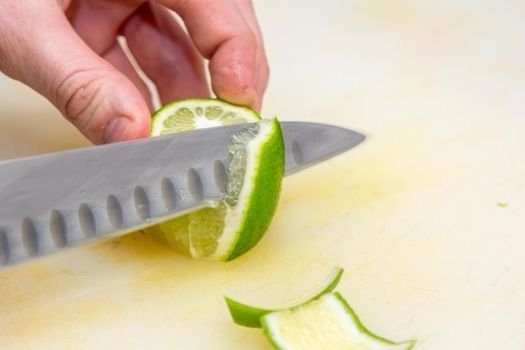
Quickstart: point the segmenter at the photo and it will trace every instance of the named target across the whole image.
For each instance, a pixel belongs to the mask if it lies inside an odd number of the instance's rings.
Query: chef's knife
[[[0,269],[11,266],[32,258],[49,254],[65,248],[108,237],[127,233],[205,206],[210,201],[220,199],[224,195],[229,161],[226,150],[231,142],[232,135],[248,125],[243,124],[185,132],[169,135],[0,162]],[[364,135],[347,129],[321,124],[301,122],[281,122],[285,144],[285,173],[288,175],[332,157],[356,146],[364,140]]]

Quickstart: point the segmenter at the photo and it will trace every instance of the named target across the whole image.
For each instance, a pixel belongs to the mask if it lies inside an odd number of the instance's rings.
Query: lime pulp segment
[[[233,105],[223,101],[215,99],[187,99],[183,100],[178,100],[164,106],[153,115],[150,136],[157,136],[179,132],[227,125],[256,122],[261,119],[258,114],[249,108],[241,106]]]

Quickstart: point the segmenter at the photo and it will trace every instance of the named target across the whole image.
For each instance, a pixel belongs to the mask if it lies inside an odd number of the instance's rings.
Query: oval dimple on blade
[[[147,220],[151,218],[151,209],[150,200],[146,192],[142,186],[137,185],[134,190],[134,200],[135,206],[137,213],[142,220]]]
[[[297,140],[293,140],[291,148],[292,150],[292,156],[294,161],[297,165],[301,165],[302,164],[304,160],[303,156],[303,152]]]
[[[214,165],[214,172],[215,186],[216,184],[218,190],[222,193],[226,193],[227,190],[228,172],[224,161],[217,159],[219,160],[215,160]]]
[[[78,212],[79,223],[82,230],[85,236],[89,238],[95,236],[97,233],[97,226],[95,216],[91,208],[88,204],[84,203],[80,205]]]
[[[35,225],[31,219],[26,217],[22,220],[21,227],[22,241],[27,254],[32,257],[38,255],[39,251],[39,245],[38,234]]]
[[[67,245],[67,227],[63,216],[59,210],[53,210],[50,215],[49,223],[49,227],[52,237],[54,243],[57,248],[61,248]]]
[[[4,266],[8,264],[10,259],[10,249],[6,234],[2,228],[0,228],[0,265],[4,265]]]
[[[167,210],[171,211],[175,209],[177,206],[178,200],[177,195],[173,181],[167,177],[163,177],[161,181],[161,192],[164,203],[167,209]]]
[[[285,174],[289,175],[319,163],[323,161],[336,156],[362,143],[366,139],[365,135],[355,131],[343,128],[325,124],[305,122],[281,122],[285,144]]]
[[[203,184],[200,173],[194,168],[191,168],[188,172],[187,177],[189,192],[193,199],[197,202],[201,202],[203,199],[204,194],[202,193],[204,192],[203,188]]]
[[[115,195],[111,194],[107,197],[106,205],[107,215],[111,224],[115,230],[122,228],[124,219],[123,218],[123,213],[122,206],[118,198]]]

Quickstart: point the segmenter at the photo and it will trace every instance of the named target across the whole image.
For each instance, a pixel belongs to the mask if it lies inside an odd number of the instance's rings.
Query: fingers
[[[258,97],[258,104],[255,109],[260,110],[262,104],[263,96],[267,86],[269,77],[269,67],[263,41],[261,30],[257,21],[254,8],[251,0],[234,0],[243,15],[250,28],[255,36],[257,43],[257,49],[256,64],[257,68],[256,89]]]
[[[137,9],[144,0],[122,1],[98,0],[73,0],[66,9],[66,15],[72,26],[84,42],[96,53],[102,57],[130,79],[139,90],[143,96],[151,110],[151,97],[146,86],[137,73],[126,56],[116,39],[123,22]]]
[[[92,141],[97,143],[110,142],[146,136],[149,128],[149,114],[148,107],[141,95],[148,97],[147,91],[115,40],[121,24],[143,1],[73,0],[67,14],[79,34],[75,33],[56,1],[44,0],[34,3],[5,0],[0,3],[0,12],[11,19],[0,23],[0,69],[31,86],[45,96]],[[192,96],[204,96],[208,95],[201,61],[193,45],[198,49],[202,56],[209,58],[213,89],[219,97],[233,102],[259,108],[268,76],[266,60],[260,34],[251,5],[247,0],[214,0],[202,1],[180,0],[159,0],[163,3],[178,11],[188,27],[193,43],[166,11],[158,6],[148,12],[148,7],[134,15],[124,26],[124,31],[140,64],[158,85],[163,101]]]
[[[66,11],[66,15],[74,29],[89,47],[96,53],[100,55],[109,49],[114,43],[122,24],[145,0],[127,0],[123,1],[109,0],[73,0]]]
[[[48,98],[87,138],[96,143],[111,142],[147,136],[149,128],[149,113],[148,108],[137,88],[121,73],[91,50],[75,33],[59,7],[54,1],[25,2],[13,1],[1,1],[0,12],[14,20],[0,22],[0,66],[6,73],[30,86]]]
[[[200,56],[184,31],[166,9],[157,5],[148,4],[141,7],[125,24],[122,31],[127,40],[128,46],[133,55],[147,76],[156,84],[162,103],[166,103],[176,99],[195,97],[209,97],[209,93],[204,72],[203,60]]]
[[[256,88],[257,78],[257,40],[240,10],[232,0],[214,0],[202,1],[180,0],[158,0],[162,3],[177,12],[183,19],[188,29],[195,46],[204,57],[210,60],[209,66],[213,89],[218,97],[236,103],[254,107],[260,103]]]
[[[236,103],[246,104],[259,109],[268,78],[268,69],[261,36],[250,0],[214,0],[202,1],[160,0],[178,11],[183,17],[201,52],[204,56],[211,59],[210,68],[213,89],[218,96]],[[163,103],[177,98],[208,96],[201,61],[188,37],[164,8],[146,5],[122,27],[131,50],[144,71],[156,83]],[[102,55],[113,43],[121,24],[143,1],[74,0],[68,11],[68,16],[81,37],[98,53]],[[137,77],[131,71],[118,68],[133,80]]]

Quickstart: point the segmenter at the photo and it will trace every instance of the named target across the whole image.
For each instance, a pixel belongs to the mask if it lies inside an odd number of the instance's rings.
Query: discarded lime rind
[[[301,305],[320,298],[321,296],[334,290],[338,284],[342,276],[344,269],[340,267],[334,267],[327,278],[313,290],[303,296],[296,299],[276,309],[268,309],[255,307],[244,304],[227,297],[224,298],[234,322],[239,325],[247,327],[260,328],[261,326],[260,319],[265,315],[273,312],[291,308]]]
[[[289,350],[293,349],[310,350],[352,349],[359,350],[410,350],[414,348],[417,340],[412,340],[401,342],[395,342],[379,336],[373,333],[365,327],[356,313],[345,300],[339,292],[327,293],[317,299],[296,307],[267,314],[261,318],[263,332],[272,345],[277,350]]]

